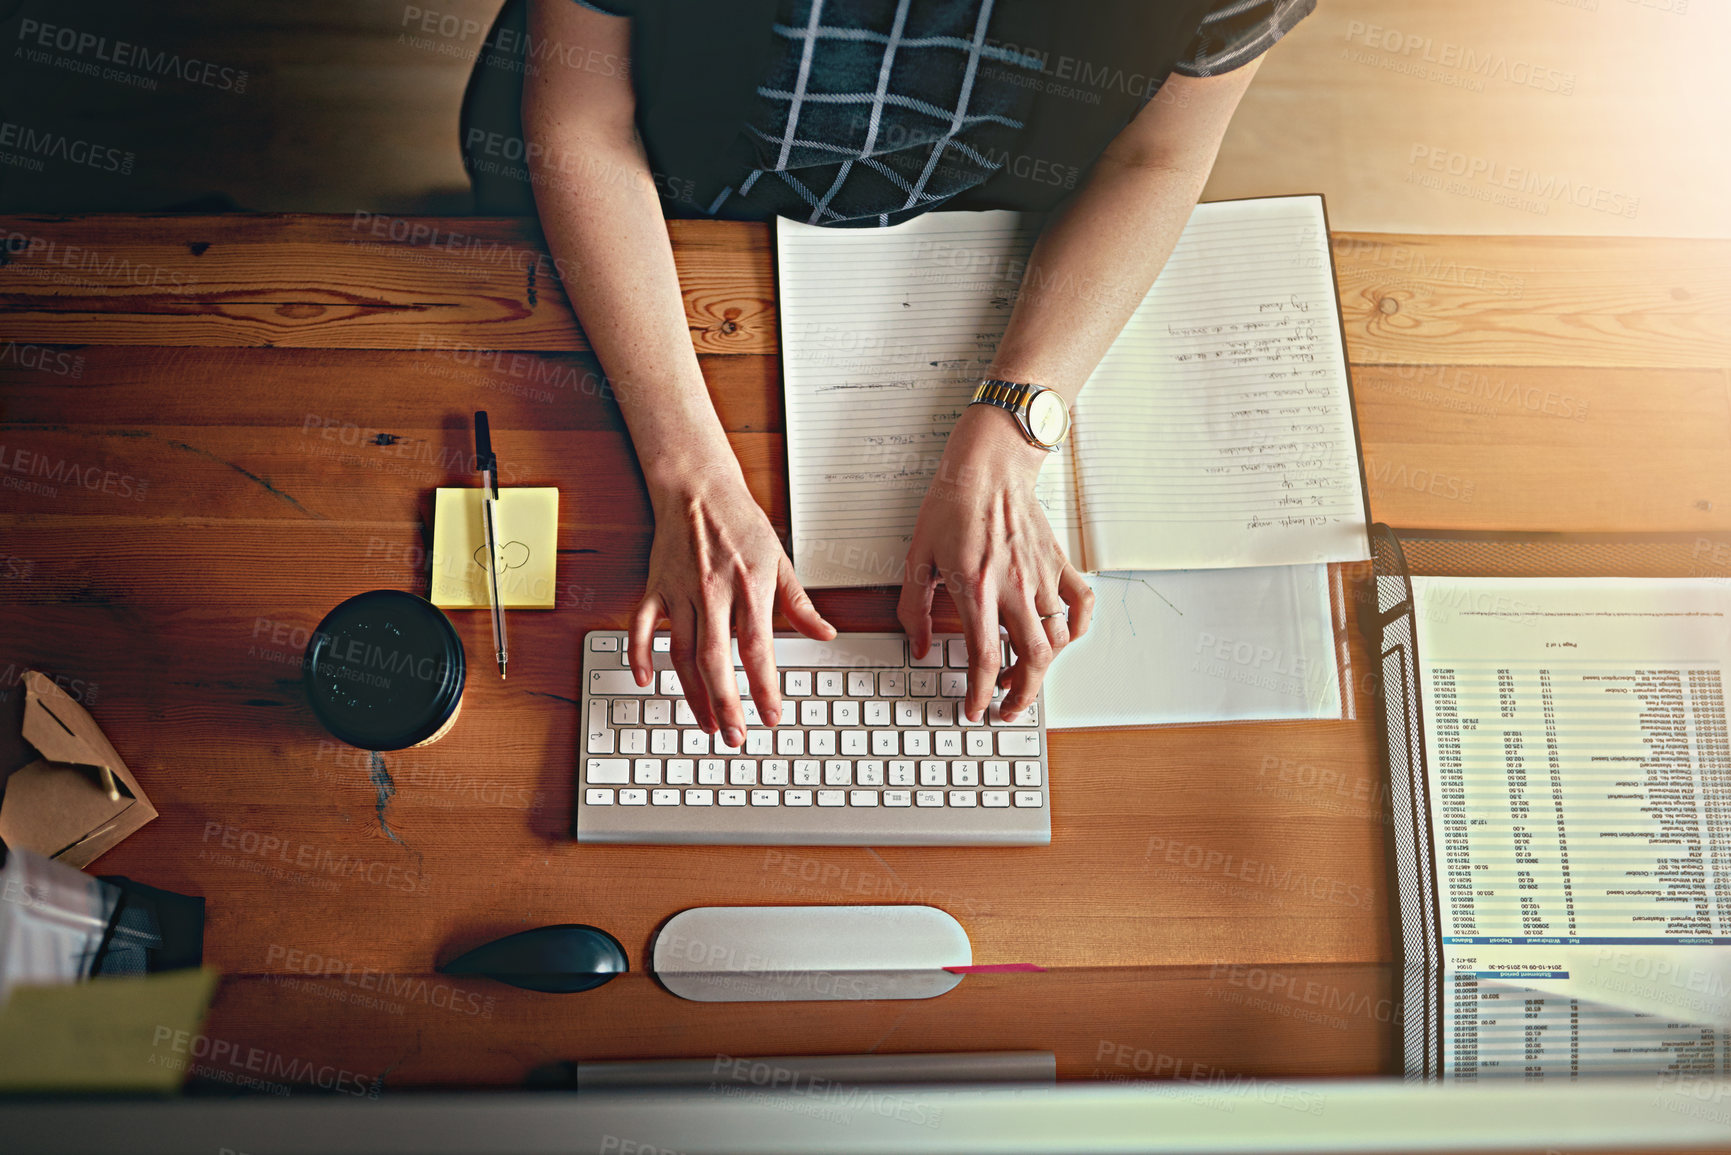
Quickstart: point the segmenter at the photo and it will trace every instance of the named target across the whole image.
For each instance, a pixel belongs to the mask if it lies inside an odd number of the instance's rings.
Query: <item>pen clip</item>
[[[496,500],[498,495],[497,460],[491,444],[489,419],[486,411],[476,411],[474,415],[477,469],[485,475],[489,495]]]

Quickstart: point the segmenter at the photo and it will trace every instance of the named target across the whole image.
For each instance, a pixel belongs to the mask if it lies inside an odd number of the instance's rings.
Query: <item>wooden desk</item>
[[[86,699],[163,814],[95,866],[208,899],[206,958],[227,975],[207,1029],[212,1039],[265,1050],[276,1068],[327,1064],[393,1086],[516,1083],[536,1064],[567,1059],[993,1049],[1052,1049],[1063,1077],[1373,1074],[1398,1066],[1381,781],[1362,640],[1354,637],[1352,720],[1053,736],[1054,843],[1043,849],[605,848],[569,841],[580,635],[622,625],[642,588],[650,514],[627,439],[531,225],[510,221],[340,217],[113,217],[0,219],[0,663],[7,693],[25,666],[56,673]],[[1337,235],[1335,249],[1374,516],[1400,526],[1724,531],[1731,524],[1731,242]],[[514,481],[562,488],[560,611],[516,620],[509,684],[475,669],[459,726],[435,747],[371,759],[324,738],[301,698],[298,663],[307,632],[339,599],[376,586],[424,590],[432,488],[471,482],[469,414],[488,408]],[[932,1002],[780,1007],[686,1004],[637,972],[593,993],[560,998],[434,975],[434,962],[503,933],[545,923],[588,920],[619,936],[637,967],[657,923],[695,904],[931,902],[961,917],[981,963],[1034,962],[1046,973],[977,976]],[[691,327],[719,411],[759,499],[786,530],[772,261],[765,227],[707,222],[672,226]],[[821,609],[845,630],[895,629],[893,590],[817,594]],[[488,649],[486,614],[453,614],[472,655]]]

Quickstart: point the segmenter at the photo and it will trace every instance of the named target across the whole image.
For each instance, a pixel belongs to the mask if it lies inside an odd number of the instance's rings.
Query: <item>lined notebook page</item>
[[[1198,204],[1158,280],[1092,375],[1076,408],[1074,437],[1087,564],[1091,570],[1203,568],[1359,560],[1369,557],[1365,513],[1325,220],[1320,197],[1303,196]]]
[[[802,582],[811,588],[899,583],[917,515],[953,424],[988,366],[1009,318],[1015,288],[1034,238],[1033,225],[1012,212],[928,214],[891,229],[829,229],[778,220],[777,231],[788,464],[795,566]],[[1043,465],[1038,493],[1055,531],[1078,558],[1071,455],[1064,451]]]

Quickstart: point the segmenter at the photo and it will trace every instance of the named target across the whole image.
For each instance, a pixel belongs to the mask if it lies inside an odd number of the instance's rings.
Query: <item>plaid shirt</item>
[[[1024,122],[1044,65],[1040,57],[992,42],[987,32],[994,5],[1013,0],[780,0],[774,33],[783,47],[757,90],[758,106],[746,124],[737,177],[705,210],[712,215],[761,219],[775,214],[823,225],[886,226],[911,218],[985,182],[999,170]],[[1175,70],[1190,77],[1215,76],[1235,69],[1265,51],[1314,8],[1316,0],[1217,0]],[[575,0],[609,14],[626,15],[625,0]],[[1146,98],[1158,91],[1158,83],[1149,83]]]

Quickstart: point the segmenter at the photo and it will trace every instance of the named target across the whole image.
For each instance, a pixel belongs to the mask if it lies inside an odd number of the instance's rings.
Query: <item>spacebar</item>
[[[806,669],[879,667],[900,668],[905,666],[905,639],[898,637],[882,637],[866,638],[843,635],[827,642],[801,637],[778,637],[774,638],[775,660],[778,668]],[[742,667],[736,640],[734,646],[734,663],[736,668]]]

